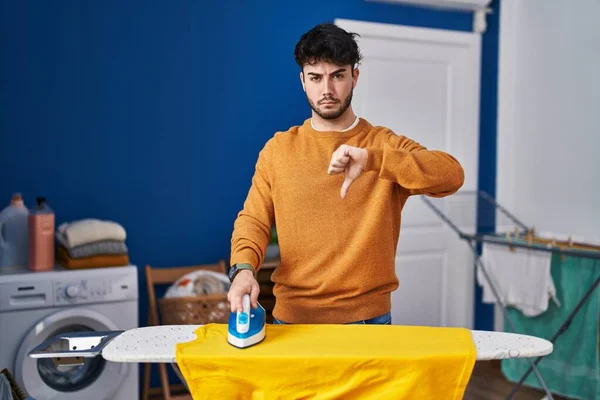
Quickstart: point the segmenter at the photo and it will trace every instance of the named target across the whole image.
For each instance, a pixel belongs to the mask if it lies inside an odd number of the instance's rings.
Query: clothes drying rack
[[[493,283],[487,270],[480,257],[480,247],[484,242],[513,247],[546,251],[579,257],[600,259],[600,246],[575,242],[570,238],[561,241],[551,238],[536,238],[534,229],[526,225],[499,204],[488,193],[479,190],[475,191],[465,190],[444,198],[436,198],[424,196],[420,196],[425,203],[463,240],[467,242],[474,257],[474,263],[475,269],[479,268],[492,291],[505,319],[515,334],[517,330],[508,311],[504,300]],[[594,281],[575,307],[549,341],[553,344],[567,330],[572,321],[600,283],[600,275]],[[528,358],[529,368],[505,399],[511,399],[522,385],[529,375],[533,372],[544,391],[548,400],[553,400],[552,393],[548,388],[537,366],[544,356],[539,356],[533,361]]]

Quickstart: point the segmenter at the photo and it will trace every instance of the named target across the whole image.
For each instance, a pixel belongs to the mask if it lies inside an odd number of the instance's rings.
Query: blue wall
[[[0,188],[0,206],[9,201],[12,192],[22,192],[29,207],[38,195],[46,196],[57,214],[57,223],[88,217],[117,220],[127,229],[131,261],[141,268],[146,264],[175,265],[212,262],[228,256],[232,224],[246,196],[258,152],[274,132],[302,122],[311,113],[298,80],[298,70],[293,59],[294,46],[302,33],[317,23],[342,18],[467,31],[472,29],[472,15],[353,0],[291,2],[286,10],[280,1],[91,1],[25,2],[0,0],[2,59],[0,165],[3,176]],[[492,188],[495,175],[495,87],[497,55],[497,15],[491,15],[490,28],[484,36],[484,66],[482,88],[482,168],[482,187]],[[145,280],[141,278],[140,323],[146,321]]]

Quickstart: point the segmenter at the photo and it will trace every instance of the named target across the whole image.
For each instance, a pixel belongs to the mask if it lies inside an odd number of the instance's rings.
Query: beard
[[[307,94],[307,99],[309,104],[313,111],[317,114],[322,118],[327,120],[331,120],[339,118],[349,107],[351,103],[353,95],[353,88],[343,102],[338,99],[331,97],[327,97],[320,100],[319,103],[323,101],[334,101],[341,105],[336,109],[326,110],[322,110],[309,99]]]

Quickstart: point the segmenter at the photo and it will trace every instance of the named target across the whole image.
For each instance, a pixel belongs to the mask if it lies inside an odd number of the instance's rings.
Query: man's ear
[[[352,73],[353,77],[353,88],[355,88],[356,87],[359,75],[359,69],[357,68],[355,68]]]
[[[304,92],[306,92],[304,78],[303,70],[302,72],[301,70],[300,74],[300,78],[302,86]]]

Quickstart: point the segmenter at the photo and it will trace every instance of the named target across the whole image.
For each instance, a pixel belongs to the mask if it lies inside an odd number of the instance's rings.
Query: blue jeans
[[[349,323],[352,324],[372,324],[387,325],[391,325],[392,320],[391,317],[391,313],[389,312],[387,313],[370,319],[353,322]],[[274,324],[287,324],[289,323],[274,318],[273,323]]]

